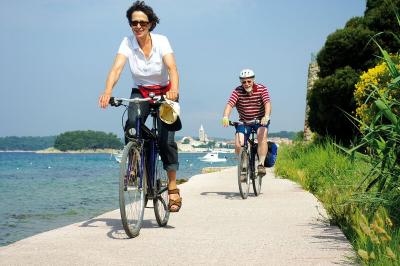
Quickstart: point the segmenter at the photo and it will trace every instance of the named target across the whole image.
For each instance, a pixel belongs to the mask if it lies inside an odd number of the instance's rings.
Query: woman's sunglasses
[[[149,25],[150,22],[148,21],[143,21],[133,20],[135,21],[131,21],[130,24],[130,25],[135,27],[139,25],[139,23],[141,27],[145,27]]]

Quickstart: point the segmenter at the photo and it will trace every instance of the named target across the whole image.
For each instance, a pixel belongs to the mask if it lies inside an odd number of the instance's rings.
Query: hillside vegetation
[[[297,132],[291,131],[280,131],[275,133],[268,133],[268,137],[274,137],[287,138],[291,140],[295,140],[296,139],[300,136],[302,136],[303,132],[301,131]]]
[[[89,131],[72,131],[63,133],[58,136],[57,137],[54,144],[54,148],[63,151],[71,150],[72,151],[77,150],[94,149],[92,150],[101,149],[105,149],[109,148],[114,149],[122,149],[123,145],[120,139],[116,135],[112,133],[108,133],[97,131],[87,130]]]
[[[9,137],[1,137],[0,140],[0,150],[5,151],[35,151],[39,150],[46,149],[53,146],[56,138],[56,136],[36,137],[29,136],[25,137],[7,136]]]
[[[73,131],[65,132],[57,136],[33,137],[18,137],[14,136],[2,137],[0,139],[0,151],[30,151],[49,150],[49,148],[54,148],[61,151],[95,150],[100,149],[123,149],[123,142],[115,134],[98,131],[86,130],[88,131]]]

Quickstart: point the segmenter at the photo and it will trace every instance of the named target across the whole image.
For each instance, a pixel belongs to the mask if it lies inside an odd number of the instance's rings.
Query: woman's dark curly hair
[[[127,20],[128,18],[129,25],[131,25],[131,19],[132,13],[136,11],[140,11],[146,14],[151,24],[149,31],[151,31],[157,26],[155,25],[159,23],[159,19],[157,16],[154,12],[152,8],[144,3],[144,1],[137,1],[132,4],[132,6],[127,10],[126,14]]]

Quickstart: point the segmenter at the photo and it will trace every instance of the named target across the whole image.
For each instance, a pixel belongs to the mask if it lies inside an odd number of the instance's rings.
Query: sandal
[[[182,198],[180,196],[180,191],[177,187],[176,189],[168,190],[168,194],[178,194],[179,196],[179,198],[175,200],[171,199],[169,199],[169,201],[168,208],[170,212],[179,212],[180,209],[182,205]],[[178,207],[177,209],[173,208],[172,207],[172,206],[176,206]]]

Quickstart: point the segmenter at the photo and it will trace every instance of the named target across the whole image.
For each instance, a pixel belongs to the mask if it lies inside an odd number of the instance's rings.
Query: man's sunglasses
[[[141,27],[145,27],[149,25],[150,22],[148,21],[141,21],[133,20],[135,21],[131,21],[130,24],[130,25],[135,27],[139,25],[139,23]]]
[[[250,80],[241,80],[241,83],[244,84],[250,84],[254,81]]]

